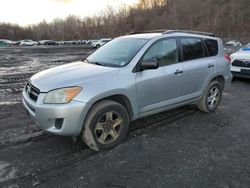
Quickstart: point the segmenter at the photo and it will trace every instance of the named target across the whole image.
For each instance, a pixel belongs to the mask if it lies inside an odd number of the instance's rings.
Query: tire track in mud
[[[31,73],[19,74],[14,74],[6,76],[1,76],[0,79],[0,86],[1,88],[3,84],[14,84],[22,82],[21,83],[27,82],[28,79],[34,74],[36,73],[34,72],[29,72]]]
[[[8,137],[10,137],[10,139],[6,138],[5,137],[4,142],[0,143],[0,150],[8,147],[22,145],[20,144],[25,144],[29,142],[34,142],[44,140],[50,137],[51,135],[47,133],[42,130],[37,130],[39,131],[35,131],[29,132],[21,133],[17,131],[9,132],[8,130]],[[13,140],[14,135],[15,137]],[[1,134],[0,137],[1,139]],[[12,135],[13,137],[11,137]],[[3,140],[2,138],[1,140]]]
[[[12,98],[17,96],[21,93],[21,89],[30,77],[39,70],[48,67],[55,66],[59,63],[67,62],[78,59],[81,55],[83,57],[85,53],[64,53],[64,57],[59,59],[55,58],[59,54],[54,54],[47,57],[43,55],[39,56],[39,54],[30,54],[29,58],[25,55],[23,55],[23,49],[17,54],[13,54],[9,59],[5,59],[1,65],[0,63],[0,68],[8,70],[9,67],[14,66],[20,67],[9,74],[0,76],[0,90],[5,92],[3,97],[10,94]],[[53,179],[60,178],[61,173],[64,169],[77,167],[82,165],[78,160],[87,160],[92,156],[99,154],[96,152],[91,150],[86,146],[81,143],[81,147],[70,147],[66,148],[66,151],[61,151],[50,156],[49,155],[49,160],[53,161],[52,165],[47,164],[36,170],[32,170],[0,183],[0,187],[16,184],[25,185],[29,185],[30,183],[37,184],[36,182],[42,183]],[[160,127],[166,124],[185,117],[189,115],[189,110],[179,110],[181,109],[170,112],[158,114],[150,117],[138,120],[135,122],[131,123],[130,130],[124,142],[126,144],[129,140],[155,128]],[[26,144],[44,143],[53,142],[56,138],[49,134],[41,130],[22,131],[20,128],[9,129],[10,137],[19,134],[16,139],[10,139],[6,138],[0,146],[0,151],[17,146],[18,148]],[[2,121],[12,114],[5,112],[7,113],[1,113],[0,118]],[[24,69],[23,65],[28,66],[28,70]]]
[[[53,155],[49,160],[52,161],[57,161],[51,163],[47,166],[43,166],[43,167],[24,175],[2,182],[0,182],[0,186],[8,186],[13,184],[14,182],[19,185],[24,186],[31,186],[30,183],[41,184],[50,180],[60,178],[61,172],[68,168],[75,168],[81,166],[83,160],[87,160],[91,157],[98,154],[98,152],[93,151],[89,149],[85,144],[80,150],[74,148],[72,151],[71,149],[65,153]],[[191,108],[183,108],[174,110],[169,112],[165,112],[145,118],[136,121],[131,123],[129,132],[126,138],[122,144],[126,144],[130,140],[135,137],[139,136],[153,129],[156,129],[163,126],[172,126],[168,125],[176,121],[180,120],[193,114],[196,110]],[[45,133],[37,137],[32,137],[19,143],[14,144],[5,146],[4,148],[9,147],[15,146],[20,144],[24,144],[30,142],[35,142],[42,141],[47,138],[54,139],[48,135],[50,134]],[[82,144],[78,139],[77,144]]]

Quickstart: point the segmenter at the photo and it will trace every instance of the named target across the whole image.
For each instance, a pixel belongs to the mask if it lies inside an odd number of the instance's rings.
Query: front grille
[[[30,98],[34,101],[36,102],[40,93],[40,90],[38,89],[28,82],[25,87],[25,90],[27,94],[29,97]]]
[[[240,67],[245,67],[250,68],[250,60],[234,60],[232,64],[233,66]]]

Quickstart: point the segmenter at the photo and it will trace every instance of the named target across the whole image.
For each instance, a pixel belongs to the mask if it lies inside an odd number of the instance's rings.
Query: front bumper
[[[25,109],[27,113],[31,119],[33,121],[43,129],[51,133],[59,135],[72,136],[76,136],[80,134],[82,129],[83,123],[90,106],[89,104],[80,102],[74,100],[67,104],[43,104],[43,100],[45,96],[45,93],[40,93],[37,101],[36,102],[29,98],[23,89],[22,98],[22,102]],[[56,122],[59,118],[61,120],[61,126],[56,126]]]
[[[241,67],[231,66],[231,72],[233,76],[233,77],[246,78],[250,78],[250,68],[245,67]]]
[[[250,74],[240,72],[232,71],[232,73],[233,77],[244,78],[250,78]]]

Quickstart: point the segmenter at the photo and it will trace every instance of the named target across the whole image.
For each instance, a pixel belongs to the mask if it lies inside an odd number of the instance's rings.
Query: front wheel
[[[198,104],[198,109],[204,112],[212,112],[216,110],[220,102],[222,94],[223,88],[222,84],[219,83],[221,82],[216,81],[212,81],[208,86],[208,87],[200,100]]]
[[[82,133],[82,138],[85,143],[92,149],[97,151],[110,149],[122,142],[126,135],[128,129],[129,123],[129,118],[127,110],[120,104],[114,101],[108,100],[104,100],[95,104],[91,109],[87,116]]]

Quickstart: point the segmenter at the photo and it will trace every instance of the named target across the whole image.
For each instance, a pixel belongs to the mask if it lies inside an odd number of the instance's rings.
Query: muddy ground
[[[138,120],[132,123],[126,140],[119,146],[109,151],[98,153],[91,150],[79,141],[74,143],[71,138],[52,135],[43,131],[28,119],[20,103],[21,91],[27,79],[33,74],[44,69],[84,58],[88,54],[93,50],[83,46],[73,47],[24,47],[0,48],[0,187],[138,187],[219,187],[223,188],[240,187],[245,188],[250,187],[250,80],[234,79],[232,86],[224,92],[221,104],[216,112],[210,114],[202,113],[191,106],[187,106]]]

